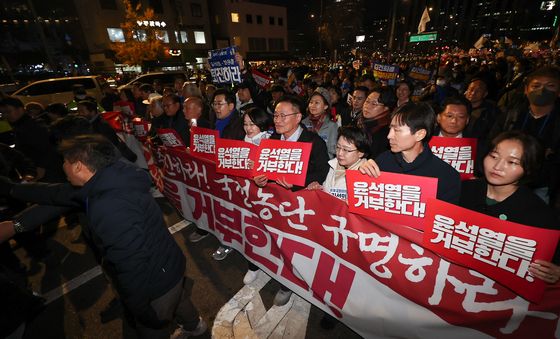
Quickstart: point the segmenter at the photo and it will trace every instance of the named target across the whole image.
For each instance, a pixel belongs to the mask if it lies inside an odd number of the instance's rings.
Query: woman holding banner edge
[[[463,182],[459,206],[504,220],[535,227],[550,229],[560,229],[560,223],[554,211],[548,206],[525,185],[538,173],[539,164],[542,162],[543,152],[537,140],[531,136],[519,131],[510,131],[499,134],[492,142],[491,150],[483,161],[484,179],[468,180]],[[529,272],[533,276],[551,284],[557,283],[560,278],[560,250],[557,245],[555,254],[552,260],[554,263],[542,260],[536,260],[530,264]]]

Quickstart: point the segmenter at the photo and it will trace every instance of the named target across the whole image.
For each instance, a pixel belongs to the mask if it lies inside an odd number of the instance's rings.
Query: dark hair
[[[182,104],[181,99],[178,95],[174,94],[168,94],[164,96],[163,97],[162,99],[170,99],[174,102],[172,103],[177,103]]]
[[[58,149],[65,159],[71,163],[78,161],[81,161],[88,169],[94,173],[116,162],[119,158],[120,154],[113,144],[107,139],[100,135],[91,134],[89,135],[82,135],[63,140]]]
[[[489,153],[493,151],[500,142],[507,140],[513,140],[517,141],[522,145],[523,153],[520,160],[521,162],[521,166],[524,171],[522,178],[520,178],[519,183],[524,184],[528,183],[534,180],[540,169],[544,156],[543,148],[537,139],[534,137],[521,131],[513,130],[515,131],[508,131],[501,133],[494,138],[491,142],[490,152]]]
[[[539,77],[548,77],[553,78],[559,81],[560,81],[560,70],[558,67],[552,66],[545,66],[540,68],[539,68],[534,71],[527,76],[525,83],[527,86],[534,78]]]
[[[94,133],[93,132],[91,125],[88,119],[82,116],[73,114],[71,115],[67,115],[55,121],[50,127],[52,136],[55,142],[58,143],[63,140],[81,135]]]
[[[363,158],[368,158],[370,151],[370,142],[368,137],[365,132],[361,129],[357,127],[348,125],[350,126],[343,126],[338,128],[338,136],[337,141],[340,137],[344,137],[348,142],[353,143],[356,147],[358,151],[364,153]]]
[[[364,86],[358,86],[354,88],[354,91],[361,91],[366,94],[364,95],[367,97],[370,93],[368,88]]]
[[[0,106],[11,106],[17,108],[24,108],[24,106],[23,102],[19,99],[15,97],[9,96],[7,96],[0,101]]]
[[[467,86],[476,81],[480,81],[483,85],[487,93],[489,91],[488,84],[488,80],[485,79],[481,77],[473,77],[469,82]]]
[[[379,95],[378,102],[382,104],[387,107],[391,112],[397,105],[397,101],[398,99],[395,94],[394,90],[388,87],[379,87],[372,90],[370,94],[374,92],[379,93]]]
[[[282,102],[290,103],[294,108],[297,112],[303,114],[304,112],[303,107],[305,107],[303,103],[300,98],[293,95],[285,95],[280,98],[276,104],[277,105]]]
[[[252,107],[245,111],[243,115],[243,120],[245,116],[248,116],[251,121],[252,122],[257,126],[258,126],[261,132],[266,130],[270,127],[271,123],[270,117],[268,113],[267,113],[262,109],[258,107]]]
[[[470,116],[472,111],[472,105],[468,99],[467,99],[462,95],[457,95],[455,96],[447,97],[443,102],[441,107],[442,107],[440,114],[443,113],[443,112],[448,105],[459,105],[464,106],[466,107],[468,116]]]
[[[63,117],[68,115],[69,113],[64,103],[53,103],[48,105],[44,110],[48,113],[54,114],[60,117]]]
[[[124,93],[128,101],[134,102],[134,97],[131,89],[129,88],[124,88],[120,91],[123,93]]]
[[[145,92],[151,93],[154,92],[154,87],[150,84],[146,84],[144,83],[140,85],[139,90]]]
[[[236,104],[236,100],[235,96],[232,92],[227,89],[224,88],[220,88],[215,91],[212,100],[212,102],[217,95],[224,95],[225,99],[225,101],[229,104]]]
[[[430,139],[433,133],[436,121],[435,112],[429,104],[423,103],[414,103],[408,102],[393,113],[391,117],[393,119],[400,125],[405,125],[409,127],[412,134],[422,129],[426,130],[426,137],[422,140],[427,143]]]
[[[272,93],[274,92],[278,92],[285,93],[285,92],[284,88],[280,85],[276,84],[277,85],[273,85],[270,89],[271,94]]]
[[[327,87],[327,90],[331,90],[331,89],[335,91],[339,99],[343,98],[342,97],[342,92],[340,87],[338,86],[331,85]]]
[[[93,112],[97,112],[98,110],[97,103],[91,100],[84,100],[78,102],[78,105],[84,106],[88,111]]]

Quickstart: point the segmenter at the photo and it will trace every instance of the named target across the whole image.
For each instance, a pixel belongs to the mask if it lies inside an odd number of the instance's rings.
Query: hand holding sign
[[[537,260],[529,265],[529,272],[532,276],[540,279],[548,283],[555,284],[560,278],[560,267],[550,262],[543,260]]]
[[[360,173],[376,178],[381,174],[379,167],[375,161],[371,159],[368,159],[368,160],[360,165],[359,169]]]

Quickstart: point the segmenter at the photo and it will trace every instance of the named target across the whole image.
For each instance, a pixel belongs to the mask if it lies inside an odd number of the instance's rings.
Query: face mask
[[[543,88],[529,92],[527,95],[530,104],[537,106],[545,106],[552,105],[555,101],[557,97],[556,93],[547,89],[543,87]]]
[[[77,98],[75,99],[82,100],[86,98],[86,95],[84,94],[77,94],[75,97]]]
[[[446,85],[446,84],[445,80],[437,80],[436,83],[436,85],[442,87]]]

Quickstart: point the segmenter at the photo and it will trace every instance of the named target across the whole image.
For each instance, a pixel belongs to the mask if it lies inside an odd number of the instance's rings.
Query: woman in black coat
[[[560,229],[560,223],[554,211],[547,205],[525,185],[538,172],[542,157],[542,150],[537,140],[531,136],[519,131],[509,131],[498,135],[492,142],[491,150],[483,161],[485,179],[481,179],[464,181],[461,193],[460,206],[501,219],[535,227],[551,229]],[[537,260],[530,264],[529,272],[534,276],[548,283],[556,283],[560,277],[560,252],[558,246],[553,259],[554,263],[541,260]]]

